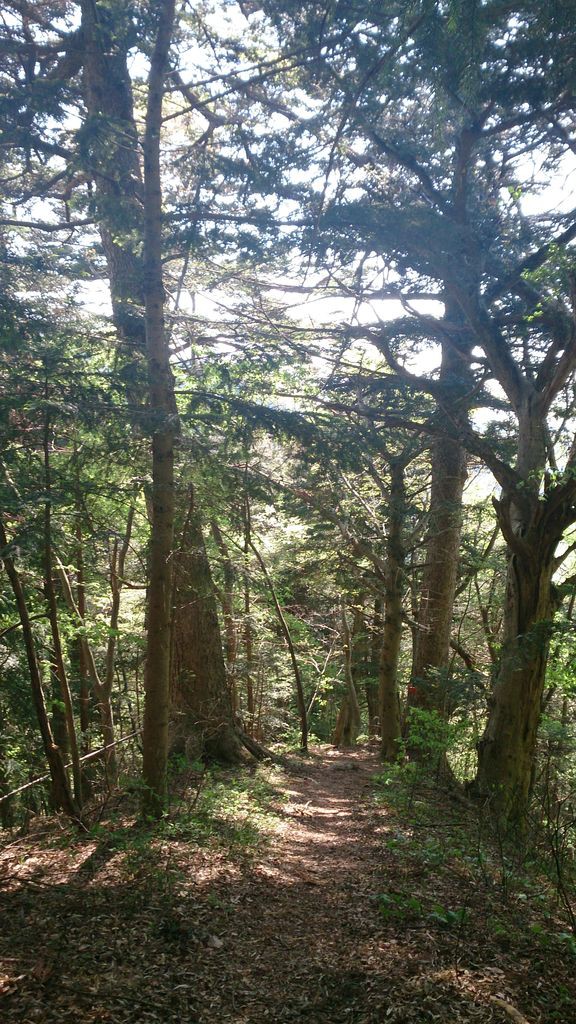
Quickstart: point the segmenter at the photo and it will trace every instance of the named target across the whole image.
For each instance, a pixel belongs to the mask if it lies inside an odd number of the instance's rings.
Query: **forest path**
[[[478,942],[463,936],[462,929],[440,929],[428,924],[428,917],[405,906],[416,891],[429,909],[445,900],[467,901],[467,880],[450,878],[440,883],[435,870],[389,851],[389,843],[410,846],[411,831],[381,803],[374,803],[372,777],[382,769],[375,748],[350,751],[321,750],[301,773],[287,775],[283,785],[282,828],[274,843],[243,876],[211,884],[224,912],[217,932],[223,944],[217,955],[205,959],[196,993],[200,1024],[258,1024],[263,1021],[320,1024],[419,1024],[428,1020],[450,1024],[480,1022],[532,1024],[545,1019],[539,1012],[529,1020],[516,1009],[525,973],[517,964],[509,979],[501,966],[502,952],[493,944],[482,954]],[[386,919],[381,912],[381,897],[398,901],[399,912]],[[231,915],[227,905],[231,898],[235,908]],[[530,957],[525,961],[526,975],[530,972]]]
[[[426,808],[418,823],[418,794],[410,807],[388,807],[373,798],[373,775],[380,770],[375,748],[344,752],[321,748],[290,771],[257,769],[252,782],[266,786],[275,812],[262,820],[270,841],[233,849],[215,837],[199,845],[194,836],[196,810],[175,816],[156,832],[138,830],[126,816],[80,839],[57,827],[24,837],[0,850],[0,1019],[7,1024],[281,1024],[298,1021],[304,1024],[510,1024],[573,1024],[576,993],[572,965],[553,948],[539,947],[526,922],[526,902],[502,911],[506,932],[494,931],[503,895],[489,877],[481,886],[476,868],[466,866],[463,834],[471,829],[464,812],[449,805]],[[236,774],[223,776],[222,785],[234,797]],[[244,789],[240,809],[250,827]],[[454,913],[466,909],[466,923],[459,924]],[[438,921],[438,905],[446,910],[446,921]],[[260,805],[256,788],[247,801]]]

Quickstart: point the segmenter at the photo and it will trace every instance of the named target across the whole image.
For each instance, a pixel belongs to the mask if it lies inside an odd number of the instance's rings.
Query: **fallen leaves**
[[[510,950],[497,950],[487,922],[490,903],[499,898],[492,890],[473,889],[465,867],[458,863],[453,871],[409,860],[417,837],[401,817],[366,800],[367,783],[377,766],[370,753],[321,756],[302,773],[283,778],[282,817],[269,845],[254,852],[197,845],[192,838],[134,839],[128,827],[118,833],[118,841],[75,840],[66,851],[56,851],[46,839],[5,852],[2,904],[5,925],[0,940],[3,957],[0,990],[4,1024],[291,1024],[423,1024],[427,1021],[452,1024],[566,1024],[574,1018],[574,973],[550,951],[539,949],[539,967],[511,930]],[[393,914],[383,915],[378,905],[380,893],[399,894]],[[564,986],[565,1016],[556,994]],[[428,857],[443,853],[429,843]]]

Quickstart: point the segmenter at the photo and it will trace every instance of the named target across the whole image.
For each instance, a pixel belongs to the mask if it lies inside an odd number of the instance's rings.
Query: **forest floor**
[[[249,1024],[302,1021],[311,1024],[411,1024],[415,1022],[522,1024],[572,1024],[576,1019],[576,945],[555,909],[546,883],[513,870],[504,851],[484,844],[476,815],[427,786],[399,784],[393,774],[383,777],[373,748],[341,753],[323,746],[288,770],[265,766],[251,772],[197,778],[163,825],[145,831],[135,824],[121,798],[107,807],[107,817],[80,836],[64,822],[32,822],[27,835],[13,836],[0,847],[0,1020],[25,1024],[135,1024],[157,1021],[182,1024]]]

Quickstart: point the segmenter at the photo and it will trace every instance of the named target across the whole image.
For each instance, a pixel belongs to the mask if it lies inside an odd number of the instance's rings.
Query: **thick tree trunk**
[[[144,264],[146,343],[148,371],[149,406],[153,418],[152,453],[152,514],[147,601],[147,648],[145,668],[145,704],[143,722],[143,812],[159,818],[165,806],[170,696],[170,662],[172,619],[172,567],[175,501],[174,490],[174,443],[177,430],[174,390],[164,318],[164,293],[162,271],[162,203],[160,157],[160,136],[165,78],[174,20],[175,0],[164,0],[159,12],[157,33],[150,66],[144,142]]]
[[[508,543],[508,564],[506,597],[503,618],[503,635],[498,670],[485,732],[479,744],[479,761],[476,786],[481,795],[488,797],[499,818],[517,828],[523,827],[530,794],[552,624],[556,608],[552,582],[555,552],[567,523],[572,521],[573,513],[569,503],[556,507],[553,491],[540,492],[540,483],[546,461],[546,432],[543,411],[528,390],[519,412],[518,460],[515,468],[522,481],[522,487],[503,492],[500,500],[494,503],[502,531]]]
[[[226,676],[214,587],[197,508],[191,491],[188,512],[174,560],[174,629],[172,645],[172,725],[171,746],[173,750],[186,751],[193,759],[205,754],[214,759],[232,763],[240,759],[241,744],[236,730]]]
[[[446,708],[445,674],[449,661],[453,608],[459,563],[463,489],[466,477],[466,453],[458,441],[448,437],[438,437],[432,443],[432,477],[428,535],[425,553],[425,563],[422,576],[413,675],[411,686],[411,703],[417,706],[436,710],[443,714]]]
[[[150,307],[164,301],[158,285],[156,299],[145,284],[144,269],[139,247],[144,225],[142,207],[143,190],[138,137],[127,57],[129,19],[118,23],[118,11],[96,0],[82,0],[82,35],[84,46],[84,93],[89,119],[106,124],[106,145],[88,153],[87,170],[95,179],[102,243],[106,258],[112,298],[113,316],[119,343],[119,366],[132,412],[133,428],[141,434],[144,415],[145,382],[143,368],[147,345],[143,313],[146,302]],[[178,586],[183,596],[188,592],[195,595],[188,615],[184,614],[186,599],[182,598],[182,612],[175,618],[173,646],[180,659],[178,671],[171,670],[172,692],[183,716],[179,716],[179,726],[188,721],[192,730],[190,747],[195,748],[199,734],[211,737],[206,752],[220,757],[211,725],[206,732],[198,715],[199,703],[208,708],[216,703],[222,708],[227,707],[226,678],[221,672],[222,653],[217,654],[220,635],[215,608],[215,594],[211,577],[206,575],[207,559],[203,536],[197,532],[198,550],[187,553],[181,548]],[[156,486],[163,486],[158,476],[162,468],[169,475],[168,463],[173,459],[171,439],[157,429],[155,435]],[[240,746],[232,737],[232,713],[229,709],[224,716],[227,724],[221,728],[221,753],[225,760]],[[158,377],[150,370],[149,381],[161,389],[162,375],[169,380],[169,368]],[[189,572],[200,571],[199,580],[183,577],[184,564]],[[204,678],[209,690],[202,699],[199,692]],[[182,692],[178,693],[179,679],[189,681]],[[160,211],[157,201],[156,230],[160,228]],[[196,641],[206,646],[195,651],[191,648]],[[159,202],[159,174],[154,188]],[[216,690],[221,684],[224,692],[216,699]],[[187,693],[193,702],[185,711]],[[199,665],[206,667],[199,675],[195,674]],[[206,609],[199,607],[205,598]],[[165,663],[165,650],[161,659]]]
[[[107,262],[114,322],[118,335],[118,368],[124,382],[128,399],[136,416],[145,390],[144,277],[142,257],[139,250],[143,231],[143,187],[132,88],[126,55],[129,44],[130,15],[117,4],[110,5],[99,0],[81,0],[83,55],[83,91],[88,116],[85,160],[87,174],[95,181],[100,235]]]
[[[488,797],[499,814],[520,821],[528,804],[544,686],[550,627],[554,615],[550,596],[552,568],[550,563],[540,567],[532,561],[512,556],[508,573],[504,638],[498,676],[491,701],[489,719],[479,747],[479,762],[477,784],[479,791]]]

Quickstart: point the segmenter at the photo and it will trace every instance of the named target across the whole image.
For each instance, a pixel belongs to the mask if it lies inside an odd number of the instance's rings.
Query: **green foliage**
[[[275,802],[279,798],[276,783],[278,779],[278,770],[260,766],[256,771],[232,773],[213,768],[198,775],[197,788],[192,788],[190,807],[190,793],[184,791],[174,809],[170,810],[158,827],[160,834],[168,838],[198,845],[224,846],[232,852],[248,854],[267,842],[279,825],[279,819],[275,811]],[[186,764],[186,778],[192,767]]]
[[[450,909],[438,904],[433,904],[428,910],[423,904],[421,900],[411,894],[401,893],[385,894],[378,895],[378,904],[380,913],[385,920],[409,922],[416,923],[420,922],[434,924],[440,927],[459,930],[468,923],[469,913],[466,908]]]

